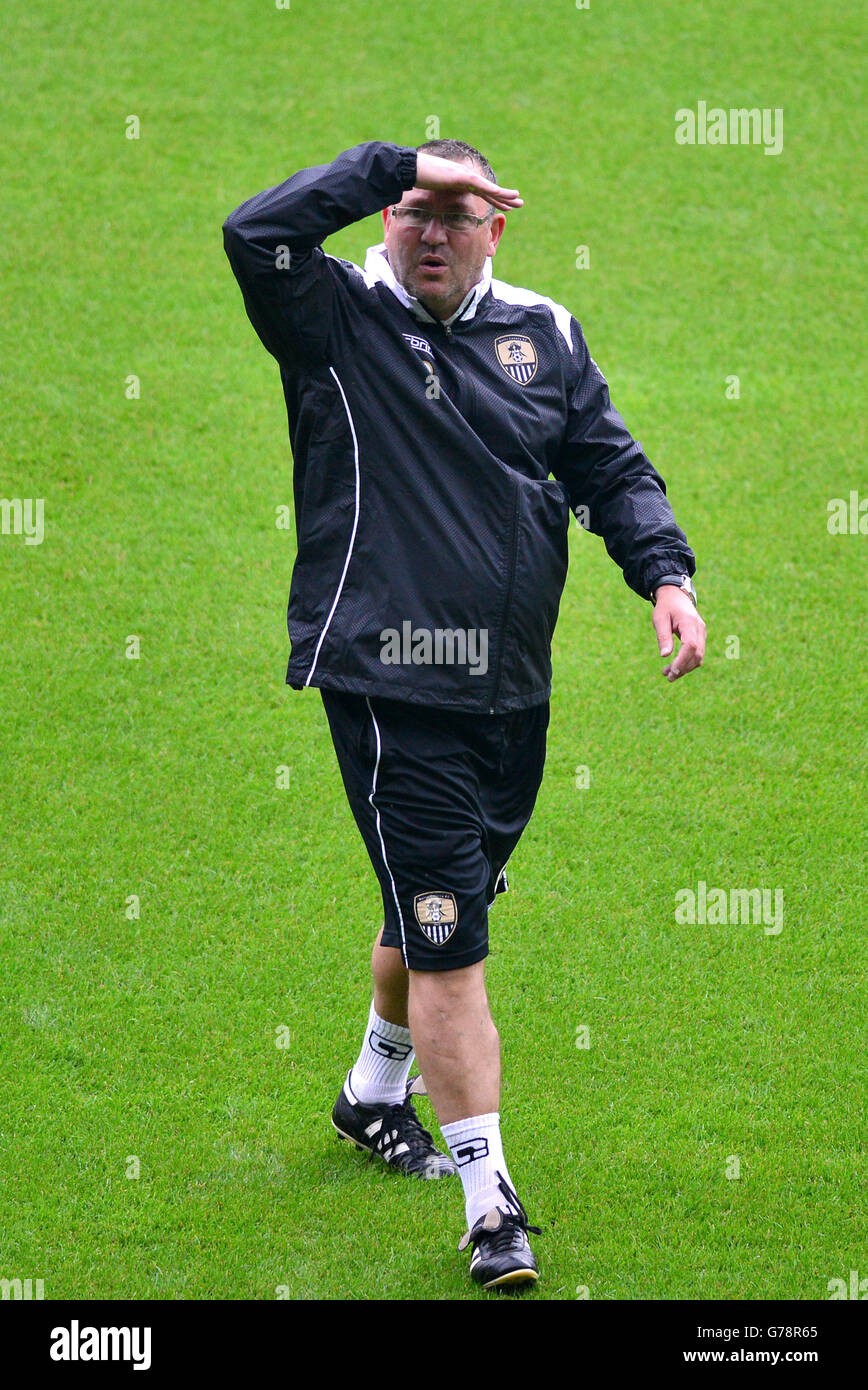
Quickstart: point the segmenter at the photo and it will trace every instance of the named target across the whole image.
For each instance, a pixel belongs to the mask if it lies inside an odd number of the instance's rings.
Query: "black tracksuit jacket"
[[[662,574],[695,572],[694,555],[674,519],[663,482],[611,403],[607,386],[570,311],[551,300],[492,278],[490,258],[482,280],[445,325],[398,284],[381,247],[370,249],[364,270],[320,249],[328,235],[399,200],[415,182],[416,150],[389,143],[368,141],[342,153],[330,164],[308,168],[242,204],[223,224],[225,248],[255,330],[280,365],[294,461],[294,500],[298,547],[287,612],[291,651],[286,680],[295,689],[310,685],[468,711],[501,713],[545,702],[551,688],[551,641],[567,569],[571,508],[604,543],[632,589],[646,600]],[[385,631],[446,633],[445,654],[456,630],[486,635],[487,663],[383,662]]]

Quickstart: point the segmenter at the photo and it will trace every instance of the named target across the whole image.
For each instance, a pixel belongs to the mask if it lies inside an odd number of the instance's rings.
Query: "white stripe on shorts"
[[[380,731],[370,703],[370,699],[366,695],[366,701],[374,726],[377,744],[377,755],[373,775],[371,792],[368,797],[369,803],[375,812],[377,831],[380,843],[383,860],[389,876],[399,921],[401,935],[403,964],[408,968],[405,933],[403,919],[393,876],[388,861],[381,826],[380,812],[373,799],[377,789],[377,776],[381,751],[381,744]]]

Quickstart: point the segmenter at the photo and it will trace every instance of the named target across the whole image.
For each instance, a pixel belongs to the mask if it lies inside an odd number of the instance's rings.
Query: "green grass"
[[[548,766],[536,813],[512,862],[511,891],[493,910],[489,989],[504,1048],[503,1122],[510,1169],[535,1222],[544,1298],[643,1299],[824,1299],[829,1278],[868,1272],[863,1223],[865,658],[867,537],[828,535],[827,500],[868,486],[857,420],[862,399],[857,8],[660,1],[577,10],[565,3],[410,6],[295,0],[288,12],[263,3],[19,4],[11,7],[2,108],[3,497],[45,497],[44,544],[0,536],[2,707],[0,1276],[44,1278],[48,1298],[271,1299],[285,1285],[293,1298],[471,1298],[458,1184],[408,1184],[335,1141],[328,1114],[367,1017],[369,942],[379,923],[379,892],[346,805],[318,694],[285,689],[285,607],[294,541],[274,525],[275,507],[291,500],[291,465],[277,367],[254,339],[221,247],[221,221],[246,196],[366,138],[420,144],[429,118],[480,147],[527,204],[510,219],[494,273],[565,302],[581,321],[617,404],[660,470],[695,552],[709,647],[705,669],[673,687],[661,679],[649,608],[627,590],[599,541],[576,530],[558,634]],[[697,103],[785,108],[784,149],[676,147],[673,112]],[[784,889],[784,930],[675,924],[675,893],[698,883]],[[359,261],[380,233],[374,218],[335,237],[327,249]],[[591,246],[591,269],[574,269],[578,243]],[[141,400],[124,399],[128,374],[141,377]],[[128,634],[142,638],[139,661],[124,658]],[[141,117],[140,141],[123,136],[130,113]],[[740,376],[741,399],[724,398],[728,375]],[[591,787],[576,789],[576,766],[591,768]]]

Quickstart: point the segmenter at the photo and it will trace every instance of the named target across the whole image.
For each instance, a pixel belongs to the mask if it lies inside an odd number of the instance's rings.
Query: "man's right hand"
[[[523,206],[518,190],[503,188],[487,179],[476,167],[471,164],[449,160],[421,151],[417,155],[417,169],[415,187],[435,191],[467,192],[483,198],[495,207],[505,211]]]

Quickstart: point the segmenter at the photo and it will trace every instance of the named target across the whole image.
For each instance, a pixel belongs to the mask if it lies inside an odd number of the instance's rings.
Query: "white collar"
[[[419,299],[408,293],[397,280],[385,253],[385,242],[367,249],[364,270],[365,280],[370,287],[379,282],[384,283],[400,301],[407,308],[416,316],[429,322],[440,322],[447,326],[460,317],[473,318],[479,301],[489,288],[492,278],[491,257],[486,257],[481,278],[470,290],[454,313],[446,320],[437,320],[424,306]]]

